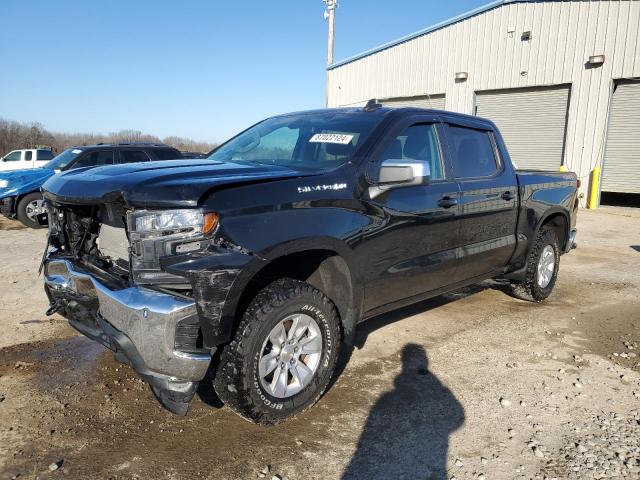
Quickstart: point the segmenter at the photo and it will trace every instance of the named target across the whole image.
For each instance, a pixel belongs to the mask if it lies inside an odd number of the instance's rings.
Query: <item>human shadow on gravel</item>
[[[357,450],[342,476],[343,480],[399,479],[416,480],[444,480],[448,478],[446,469],[449,435],[462,425],[465,417],[463,407],[448,388],[441,383],[428,369],[428,359],[423,346],[411,343],[404,346],[402,353],[402,371],[395,379],[395,388],[381,397],[371,409],[358,443]]]

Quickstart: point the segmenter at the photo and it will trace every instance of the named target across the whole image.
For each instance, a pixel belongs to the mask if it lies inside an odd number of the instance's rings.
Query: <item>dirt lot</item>
[[[44,244],[44,232],[20,229],[16,223],[4,221],[0,224],[0,332],[0,478],[54,478],[253,479],[257,478],[310,479],[492,479],[640,477],[640,251],[640,210],[605,209],[579,212],[579,249],[563,257],[556,292],[545,304],[537,305],[515,300],[493,281],[368,321],[359,331],[358,342],[337,382],[314,408],[286,424],[267,428],[249,424],[219,404],[209,388],[203,387],[186,417],[175,417],[160,408],[147,388],[130,369],[116,363],[109,352],[76,334],[60,317],[45,318],[46,301],[36,269]]]

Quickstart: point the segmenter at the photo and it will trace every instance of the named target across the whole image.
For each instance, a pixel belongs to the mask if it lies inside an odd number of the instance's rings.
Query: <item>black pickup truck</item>
[[[49,210],[49,241],[44,260],[45,288],[51,304],[48,313],[60,312],[79,331],[114,351],[117,359],[132,366],[150,385],[158,400],[172,412],[184,415],[200,381],[212,382],[219,397],[240,415],[262,424],[274,423],[296,414],[316,402],[331,381],[342,345],[352,345],[359,321],[485,279],[499,277],[512,284],[516,296],[538,302],[550,296],[557,277],[560,257],[576,245],[577,177],[572,173],[515,170],[497,127],[486,119],[441,111],[412,108],[388,109],[371,102],[363,109],[328,109],[277,116],[256,124],[217,148],[207,159],[107,166],[55,175],[43,187]]]

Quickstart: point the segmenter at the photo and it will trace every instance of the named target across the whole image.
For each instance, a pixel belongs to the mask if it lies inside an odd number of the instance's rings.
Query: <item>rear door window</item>
[[[109,165],[114,163],[114,152],[110,150],[99,150],[97,151],[89,152],[77,160],[77,162],[73,164],[72,168],[77,168],[98,166]]]
[[[179,159],[183,158],[182,154],[178,151],[174,149],[166,149],[168,148],[163,149],[159,148],[157,149],[150,150],[150,153],[158,160],[166,160]]]
[[[145,162],[150,160],[146,153],[141,150],[120,150],[120,163],[132,163]]]
[[[31,161],[33,158],[33,152],[31,151],[26,151],[25,154],[25,161]]]
[[[497,173],[499,169],[499,165],[496,156],[493,142],[490,132],[481,130],[453,125],[448,125],[447,132],[452,154],[456,178],[476,178],[489,177]]]
[[[49,150],[37,150],[37,154],[36,152],[38,162],[39,161],[46,161],[50,160],[54,158],[53,152]]]

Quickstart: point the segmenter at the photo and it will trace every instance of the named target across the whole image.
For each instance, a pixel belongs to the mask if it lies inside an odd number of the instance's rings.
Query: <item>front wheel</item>
[[[19,221],[23,223],[26,226],[34,229],[43,228],[45,227],[38,222],[37,216],[41,214],[46,213],[46,209],[44,207],[44,202],[42,194],[37,192],[35,192],[24,196],[18,203],[16,209],[16,215]]]
[[[245,418],[260,424],[274,424],[293,416],[314,404],[327,388],[336,367],[340,346],[340,322],[335,306],[322,292],[306,283],[291,279],[280,279],[267,286],[256,296],[243,316],[232,342],[223,349],[214,380],[214,387],[220,398],[237,413]]]
[[[526,300],[537,302],[544,300],[551,294],[555,285],[559,268],[560,252],[558,237],[554,229],[547,226],[543,226],[538,233],[536,237],[528,259],[526,275],[524,281],[512,283],[513,291],[516,297]]]

